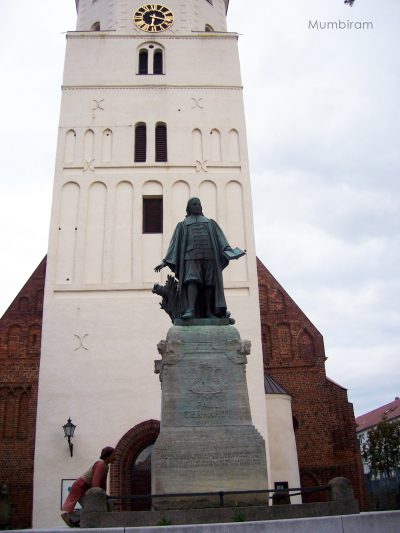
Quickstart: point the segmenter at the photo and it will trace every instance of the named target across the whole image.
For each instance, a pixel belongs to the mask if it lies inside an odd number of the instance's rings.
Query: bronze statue
[[[223,287],[222,270],[229,264],[229,260],[241,257],[246,253],[238,248],[232,249],[218,224],[213,220],[207,218],[203,215],[201,203],[198,198],[191,198],[187,203],[185,219],[176,226],[166,255],[161,264],[157,265],[154,270],[158,272],[167,265],[172,270],[178,280],[178,316],[185,320],[196,318],[227,318],[231,315],[227,311]],[[161,294],[157,289],[152,291]]]

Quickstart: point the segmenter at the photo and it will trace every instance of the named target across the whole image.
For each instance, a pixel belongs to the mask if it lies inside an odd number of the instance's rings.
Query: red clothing
[[[72,512],[74,509],[76,504],[85,494],[88,489],[94,487],[99,487],[106,491],[108,469],[108,465],[103,460],[99,460],[82,476],[77,479],[72,485],[68,496],[63,505],[62,509],[67,512]]]

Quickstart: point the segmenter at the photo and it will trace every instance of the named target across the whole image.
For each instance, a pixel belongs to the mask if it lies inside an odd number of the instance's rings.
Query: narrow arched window
[[[136,125],[135,132],[135,149],[134,162],[146,162],[146,147],[147,141],[146,130],[146,126],[143,122]]]
[[[161,50],[157,50],[154,52],[153,61],[153,74],[163,74],[163,54]]]
[[[142,49],[139,53],[139,74],[148,74],[148,52],[146,49]]]
[[[167,162],[167,126],[161,123],[156,125],[155,134],[155,154],[156,152],[155,161],[158,162]]]
[[[100,31],[100,23],[99,21],[95,21],[97,22],[93,23],[90,29],[90,31]]]

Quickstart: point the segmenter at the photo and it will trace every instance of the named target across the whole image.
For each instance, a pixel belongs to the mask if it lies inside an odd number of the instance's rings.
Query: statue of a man
[[[186,320],[194,318],[223,318],[228,317],[223,287],[222,271],[229,263],[229,258],[239,258],[244,252],[235,255],[221,229],[215,221],[207,218],[203,215],[201,203],[198,198],[191,198],[187,204],[185,219],[176,226],[166,255],[161,264],[157,265],[154,270],[158,272],[167,265],[172,270],[179,281],[178,288],[180,317]]]

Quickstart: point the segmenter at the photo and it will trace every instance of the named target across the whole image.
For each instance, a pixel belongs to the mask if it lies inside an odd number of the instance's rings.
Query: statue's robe
[[[215,221],[202,216],[189,215],[182,222],[178,223],[171,239],[167,253],[163,261],[174,273],[178,281],[179,305],[179,309],[181,313],[186,311],[187,305],[187,297],[185,284],[183,283],[185,272],[185,254],[191,245],[188,234],[188,226],[191,224],[196,224],[200,223],[205,224],[210,239],[214,268],[214,280],[215,278],[213,306],[215,314],[221,316],[225,316],[226,312],[226,303],[224,295],[222,271],[229,263],[223,252],[230,245],[221,229]],[[202,290],[200,286],[199,290],[200,294]]]

